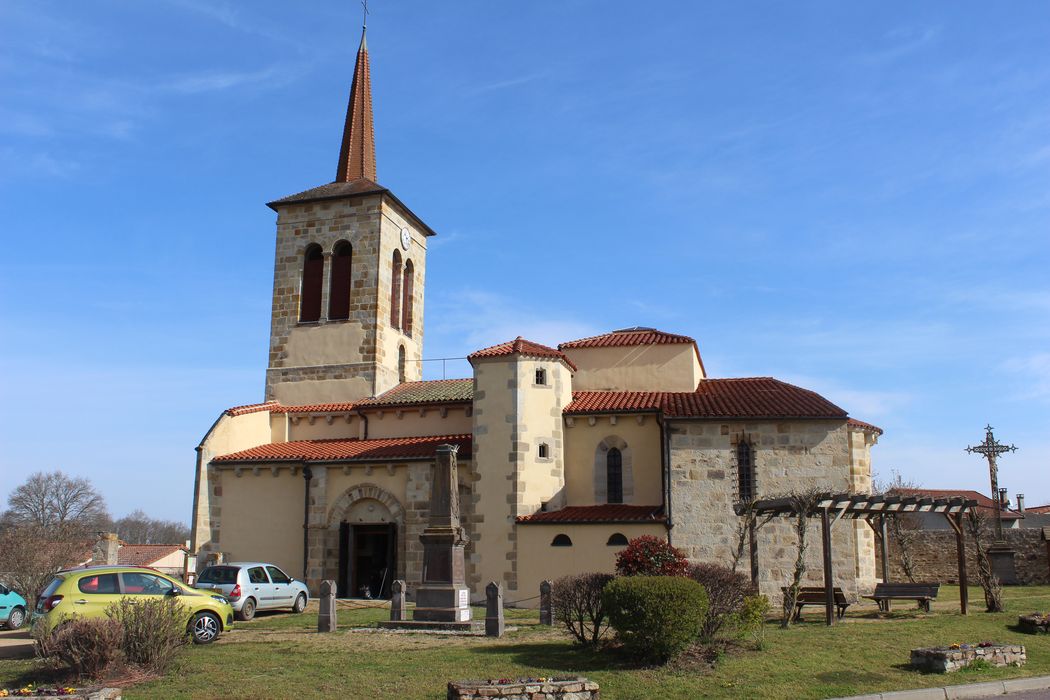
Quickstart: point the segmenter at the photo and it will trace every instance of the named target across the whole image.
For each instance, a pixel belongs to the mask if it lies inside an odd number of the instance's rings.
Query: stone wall
[[[761,498],[812,488],[836,492],[851,491],[851,466],[845,421],[798,420],[781,422],[738,422],[674,421],[671,445],[672,542],[692,560],[730,564],[736,542],[739,519],[732,510],[738,498],[738,478],[734,445],[743,438],[753,445],[756,494]],[[796,554],[796,536],[789,518],[776,518],[758,531],[759,581],[761,592],[775,602],[781,599],[781,587],[790,583]],[[842,519],[832,529],[833,569],[835,584],[851,595],[873,588],[874,582],[858,564],[858,545],[855,524]],[[807,572],[804,585],[820,585],[823,581],[821,537],[818,519],[813,519],[808,531]],[[747,551],[739,565],[746,571],[750,567]],[[871,556],[869,548],[864,547],[861,555]]]
[[[514,681],[471,681],[449,682],[447,692],[447,700],[486,700],[490,698],[501,698],[506,700],[597,700],[600,696],[599,685],[581,677],[562,680],[546,679],[521,679]]]
[[[925,530],[918,533],[915,542],[910,548],[916,580],[957,584],[958,580],[957,550],[955,531],[935,531]],[[1050,565],[1048,565],[1047,546],[1040,529],[1008,529],[1003,532],[1007,542],[1017,553],[1015,560],[1019,579],[1022,584],[1050,584]],[[901,553],[899,541],[890,533],[889,559],[890,581],[908,581],[901,564]],[[975,548],[971,537],[967,534],[967,568],[971,585],[977,585],[976,573]],[[877,557],[877,576],[882,577],[881,557]]]

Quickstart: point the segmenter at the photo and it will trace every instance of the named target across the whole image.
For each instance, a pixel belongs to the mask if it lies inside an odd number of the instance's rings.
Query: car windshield
[[[237,575],[239,571],[239,567],[227,566],[211,566],[202,571],[198,579],[198,583],[211,584],[235,584],[237,581]]]

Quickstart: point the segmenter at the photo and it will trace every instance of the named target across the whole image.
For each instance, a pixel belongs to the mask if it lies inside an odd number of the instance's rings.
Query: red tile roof
[[[670,418],[825,418],[846,419],[847,415],[845,411],[814,392],[768,377],[763,378],[711,379],[701,380],[695,392],[630,392],[588,391],[574,392],[573,400],[564,410],[565,414],[617,412],[644,412],[659,411]]]
[[[432,458],[438,446],[449,443],[459,445],[459,458],[470,458],[472,440],[470,435],[435,436],[370,439],[366,440],[344,439],[305,440],[266,444],[218,457],[212,462],[310,462],[381,461],[424,459]]]
[[[236,416],[269,410],[271,411],[281,407],[277,401],[268,401],[268,402],[246,405],[238,406],[227,409],[224,413],[230,416]]]
[[[866,431],[874,432],[880,435],[884,432],[881,428],[872,424],[856,419],[850,418],[847,422],[849,426]]]
[[[355,410],[358,404],[353,402],[341,402],[335,403],[300,405],[286,406],[279,404],[271,410],[275,413],[293,414],[300,413],[328,413],[347,412]]]
[[[941,498],[960,497],[976,501],[978,508],[990,514],[995,511],[995,502],[987,496],[979,492],[971,490],[913,488],[894,488],[890,492],[901,495],[927,496],[934,498]],[[1003,520],[1015,520],[1024,516],[1012,510],[1004,510],[1001,516]]]
[[[1032,512],[1038,514],[1050,514],[1050,505],[1045,505],[1041,506],[1026,508],[1026,512]]]
[[[359,408],[396,405],[414,405],[438,403],[470,403],[473,399],[473,378],[455,379],[408,382],[400,385],[376,397],[357,402]]]
[[[523,524],[544,523],[624,523],[647,522],[661,523],[666,521],[662,511],[662,506],[611,504],[588,506],[570,506],[554,511],[545,511],[518,517],[516,521]]]
[[[558,349],[605,347],[664,344],[695,344],[696,340],[687,336],[668,333],[651,328],[633,327],[614,331],[604,334],[571,341],[559,344]]]
[[[519,336],[514,340],[503,343],[476,351],[468,356],[468,361],[483,358],[500,357],[518,354],[531,357],[550,358],[560,359],[575,371],[577,368],[563,353],[556,349],[530,341]]]
[[[125,566],[149,566],[177,551],[185,551],[185,547],[180,544],[122,544],[118,550],[118,565]]]

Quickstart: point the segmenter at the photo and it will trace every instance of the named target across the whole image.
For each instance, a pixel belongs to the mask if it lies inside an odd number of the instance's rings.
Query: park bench
[[[796,601],[794,619],[799,620],[804,606],[809,605],[824,607],[826,603],[825,587],[800,587]],[[845,596],[841,588],[835,586],[833,590],[834,602],[838,618],[842,618],[851,603]],[[788,587],[782,587],[783,594],[786,599],[788,592]]]
[[[887,611],[889,600],[914,600],[918,602],[919,608],[926,612],[930,612],[930,602],[937,597],[939,589],[939,583],[878,583],[876,587],[874,593],[863,597],[877,601],[880,610]]]

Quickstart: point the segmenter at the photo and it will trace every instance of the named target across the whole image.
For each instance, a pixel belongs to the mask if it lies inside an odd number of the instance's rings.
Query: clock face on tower
[[[406,251],[409,249],[411,242],[411,237],[409,229],[405,227],[401,229],[400,235],[400,239],[402,248]]]

